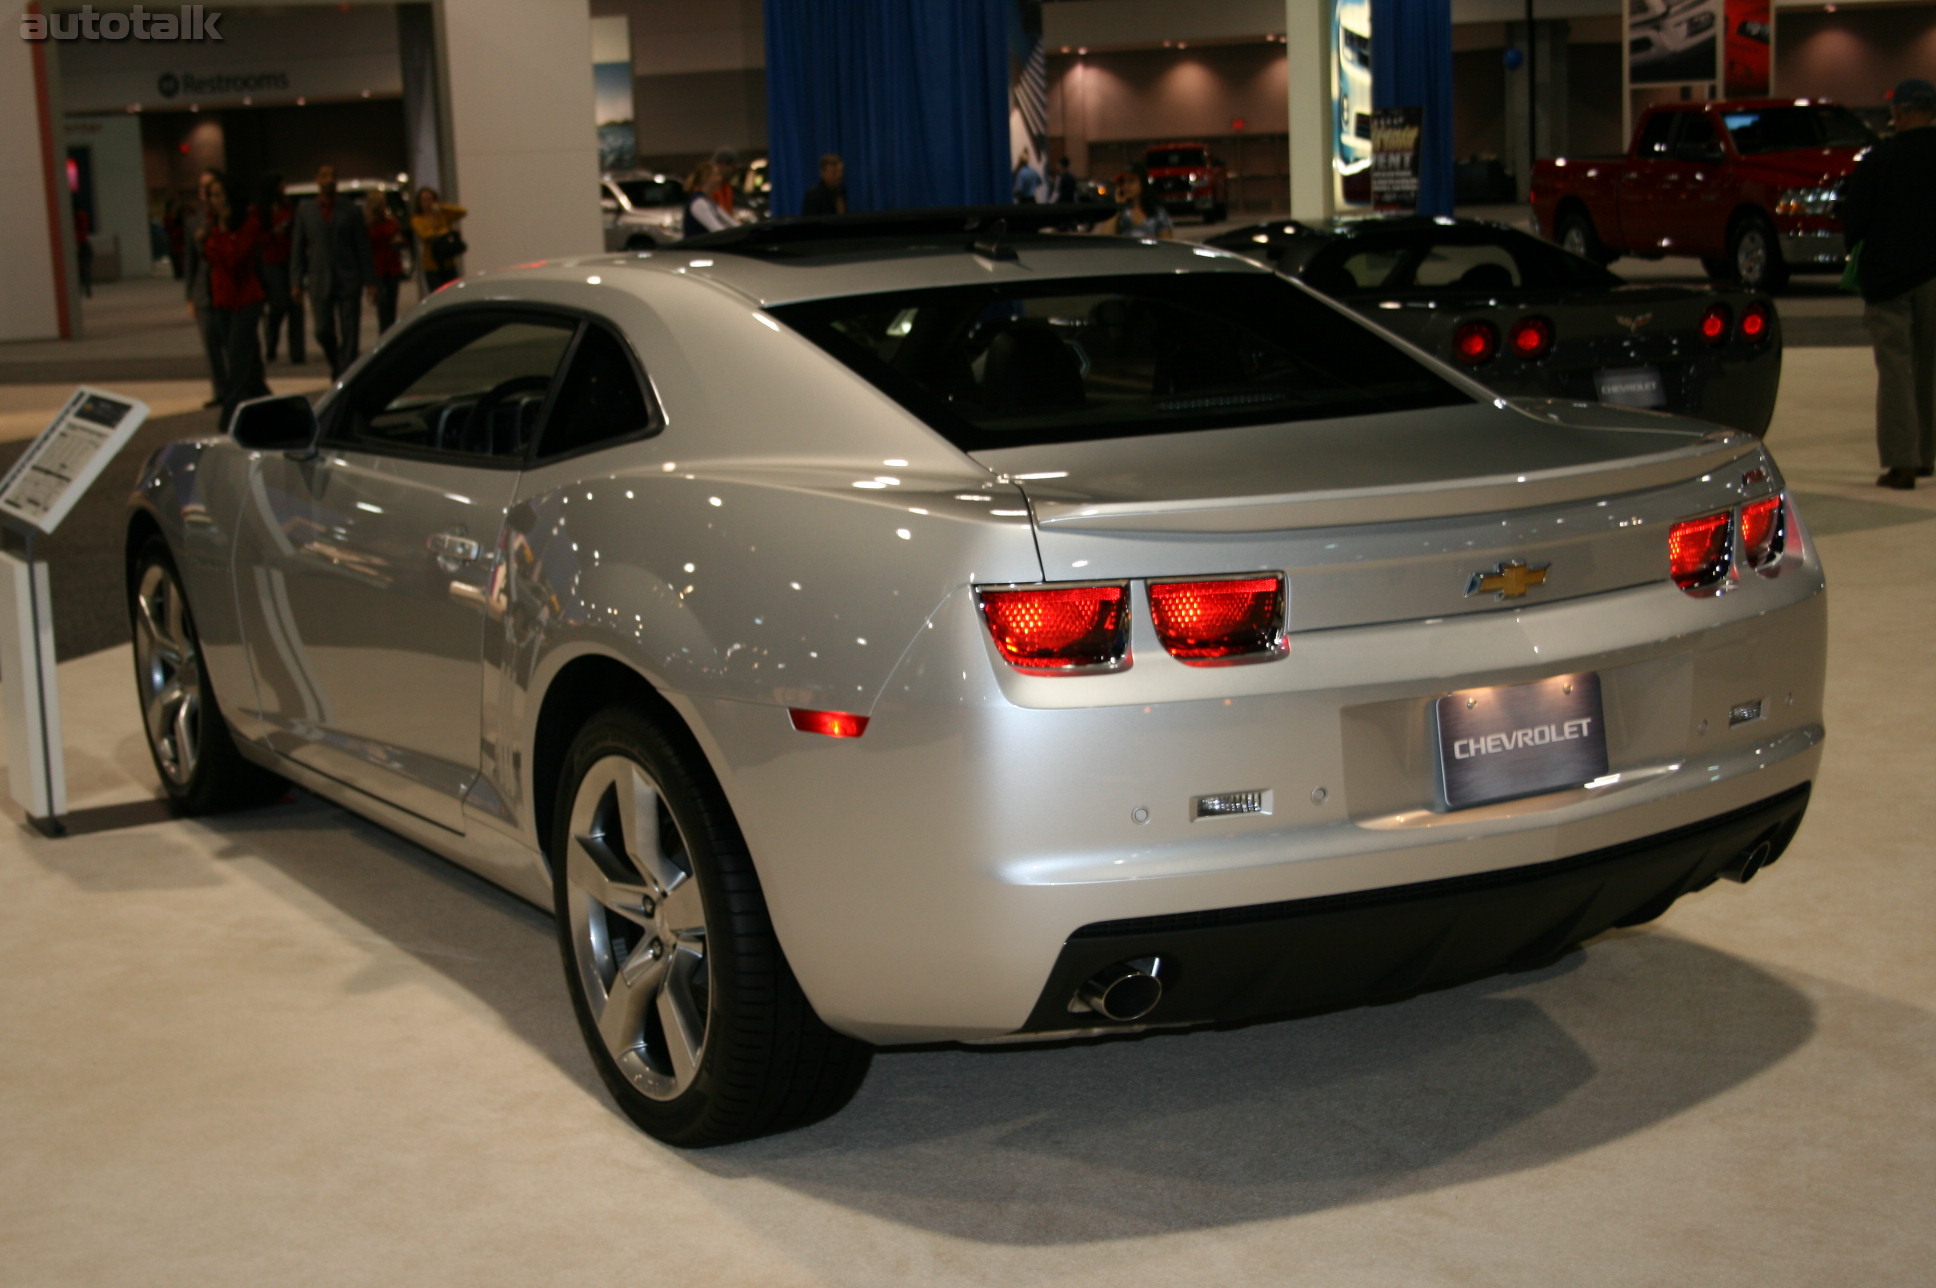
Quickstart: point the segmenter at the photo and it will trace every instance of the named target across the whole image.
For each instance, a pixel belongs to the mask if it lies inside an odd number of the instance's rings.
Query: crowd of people
[[[280,175],[265,175],[250,200],[218,169],[201,173],[194,207],[170,219],[166,239],[204,348],[214,393],[207,406],[221,408],[225,423],[241,402],[268,394],[265,363],[274,362],[286,336],[288,361],[299,366],[307,361],[306,329],[313,336],[333,378],[340,376],[360,352],[364,300],[374,304],[379,335],[395,323],[407,257],[413,250],[423,270],[426,295],[460,276],[464,245],[459,230],[465,208],[442,202],[435,188],[419,188],[407,222],[392,209],[386,192],[371,189],[359,197],[340,193],[334,167],[325,163],[316,173],[316,195],[293,202]]]

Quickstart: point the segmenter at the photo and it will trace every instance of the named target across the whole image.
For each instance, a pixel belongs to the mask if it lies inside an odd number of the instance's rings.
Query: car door
[[[1666,190],[1679,182],[1671,159],[1674,131],[1683,111],[1657,111],[1648,117],[1633,153],[1623,171],[1619,192],[1620,246],[1643,253],[1657,246],[1666,229],[1660,212]]]
[[[326,408],[318,451],[302,458],[268,452],[259,460],[237,534],[236,584],[265,735],[273,749],[324,774],[453,830],[462,830],[462,801],[479,769],[483,630],[501,530],[529,444],[536,436],[578,321],[561,315],[485,306],[439,310],[373,356]]]

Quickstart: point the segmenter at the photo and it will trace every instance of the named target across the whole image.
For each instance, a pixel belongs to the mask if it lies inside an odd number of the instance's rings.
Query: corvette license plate
[[[1597,399],[1603,403],[1648,408],[1666,406],[1666,397],[1664,383],[1659,369],[1651,366],[1627,369],[1602,370],[1594,374]]]
[[[1521,685],[1466,690],[1440,697],[1436,707],[1441,785],[1447,810],[1580,785],[1606,774],[1608,765],[1599,680],[1595,673],[1579,673]]]

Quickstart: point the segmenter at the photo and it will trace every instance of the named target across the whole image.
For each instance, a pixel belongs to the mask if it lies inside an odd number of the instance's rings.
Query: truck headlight
[[[1788,189],[1780,192],[1775,208],[1777,214],[1796,216],[1834,216],[1837,212],[1836,208],[1841,196],[1841,187],[1837,185],[1825,187]]]

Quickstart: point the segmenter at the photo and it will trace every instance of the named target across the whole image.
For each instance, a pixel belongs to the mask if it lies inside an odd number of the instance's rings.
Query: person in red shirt
[[[263,236],[262,223],[253,209],[230,201],[227,177],[216,172],[207,186],[206,207],[199,231],[201,256],[207,266],[209,297],[207,321],[211,339],[220,346],[225,359],[225,379],[217,395],[225,429],[241,401],[268,395],[258,337],[265,293],[257,271]]]
[[[401,225],[390,209],[384,193],[372,189],[365,197],[364,215],[370,239],[375,277],[375,302],[380,336],[396,321],[399,289],[405,274],[401,253],[405,244]]]
[[[289,266],[295,207],[285,194],[283,176],[270,172],[261,180],[256,214],[262,226],[260,261],[261,278],[265,293],[262,342],[267,363],[276,361],[280,334],[286,319],[289,361],[297,366],[306,362],[304,310],[293,302]]]

